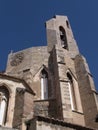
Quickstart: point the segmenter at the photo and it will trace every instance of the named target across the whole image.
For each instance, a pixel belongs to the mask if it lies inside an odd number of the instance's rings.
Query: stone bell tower
[[[50,55],[53,55],[53,62],[49,65],[54,67],[54,74],[55,80],[54,85],[55,83],[55,94],[57,101],[57,105],[58,117],[66,121],[77,124],[92,127],[98,128],[98,124],[94,121],[98,112],[98,110],[97,93],[94,86],[93,78],[89,70],[89,68],[85,59],[79,52],[77,45],[72,32],[70,24],[67,17],[65,16],[55,16],[55,17],[46,22],[47,35],[48,49]],[[52,71],[53,71],[53,70],[49,70]]]
[[[5,94],[6,99],[8,97],[7,107],[5,107],[6,111],[6,117],[3,111],[2,118],[0,118],[1,126],[6,126],[12,128],[17,128],[21,130],[29,130],[33,129],[35,130],[40,129],[38,130],[49,129],[50,130],[58,128],[61,130],[63,129],[69,128],[69,130],[89,130],[98,129],[98,104],[97,97],[98,93],[96,91],[93,80],[93,76],[91,74],[87,63],[85,58],[80,54],[77,44],[74,38],[70,24],[68,18],[65,16],[61,16],[57,15],[51,19],[46,22],[47,42],[47,46],[43,46],[33,47],[13,53],[9,53],[7,65],[5,73],[0,76],[1,80],[0,81],[0,99],[3,103],[2,93]],[[9,118],[9,115],[12,111],[12,117]],[[11,106],[10,104],[13,100],[13,105]],[[7,92],[6,89],[12,90]]]
[[[71,27],[68,20],[67,16],[55,16],[55,17],[46,22],[47,34],[48,50],[48,51],[52,51],[50,50],[52,49],[54,45],[58,45],[58,47],[63,48],[69,52],[71,57],[71,58],[77,56],[75,55],[79,54],[79,51],[77,46],[72,32]]]

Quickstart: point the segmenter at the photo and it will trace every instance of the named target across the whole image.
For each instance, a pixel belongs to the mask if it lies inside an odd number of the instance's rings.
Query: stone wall
[[[38,115],[42,116],[47,117],[55,118],[57,113],[56,110],[56,105],[55,100],[51,99],[53,100],[44,100],[34,101],[34,116],[40,116]]]
[[[33,118],[33,95],[29,93],[22,89],[18,88],[17,87],[15,101],[14,117],[13,122],[13,126],[14,128],[18,128],[21,129],[23,121],[23,119],[29,119]]]
[[[10,75],[21,77],[23,77],[23,76],[26,72],[30,70],[31,74],[32,74],[32,78],[44,63],[47,67],[48,63],[48,59],[49,55],[47,52],[47,46],[43,46],[41,47],[32,47],[18,52],[9,54],[8,59],[6,70],[6,73]]]
[[[33,116],[33,111],[34,101],[33,103],[34,99],[34,95],[31,94],[27,92],[25,92],[24,96],[24,100],[23,113],[23,117],[26,118],[27,117],[28,118],[32,118]]]
[[[14,113],[13,126],[15,128],[20,128],[22,125],[23,109],[24,103],[24,91],[22,89],[18,88],[17,88],[16,92],[15,103]]]
[[[95,130],[92,128],[90,128],[77,125],[69,123],[67,123],[63,121],[58,120],[51,118],[41,117],[40,116],[36,117],[36,118],[29,121],[29,126],[28,130],[33,130],[31,129],[36,130]]]
[[[96,102],[96,98],[97,98],[95,93],[96,93],[94,85],[93,81],[92,83],[93,80],[87,70],[89,69],[85,67],[85,63],[86,64],[84,60],[81,55],[78,55],[75,59],[76,74],[77,74],[79,88],[81,99],[82,104],[83,112],[85,116],[85,122],[86,126],[93,127],[98,129],[98,124],[94,121],[96,120],[96,116],[98,113],[98,107],[97,109],[98,102]]]

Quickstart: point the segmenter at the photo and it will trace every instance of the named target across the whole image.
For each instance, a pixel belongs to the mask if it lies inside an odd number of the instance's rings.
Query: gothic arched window
[[[61,25],[59,28],[60,34],[61,46],[66,49],[68,49],[67,39],[65,30]]]
[[[0,89],[0,124],[1,126],[5,124],[7,116],[8,103],[9,99],[9,92],[7,88],[3,86],[1,86]]]
[[[44,68],[41,72],[41,99],[48,99],[48,74]]]
[[[70,98],[72,110],[76,110],[77,109],[75,95],[74,86],[72,77],[70,73],[67,73],[68,83],[69,88]]]

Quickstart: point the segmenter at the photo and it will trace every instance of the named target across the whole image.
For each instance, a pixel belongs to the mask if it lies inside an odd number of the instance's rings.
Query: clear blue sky
[[[7,60],[7,56],[10,52],[12,50],[15,52],[29,47],[41,45],[46,45],[46,43],[45,21],[46,21],[54,16],[55,14],[60,15],[67,15],[69,19],[73,32],[81,53],[86,57],[88,63],[92,74],[94,78],[95,84],[98,90],[98,78],[97,80],[98,74],[98,69],[97,71],[98,63],[98,57],[97,59],[98,53],[98,4],[98,0],[0,0],[0,70],[5,70]]]

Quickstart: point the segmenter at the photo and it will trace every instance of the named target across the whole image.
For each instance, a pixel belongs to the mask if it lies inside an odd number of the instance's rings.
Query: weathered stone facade
[[[34,130],[45,130],[43,129],[48,130],[94,130],[92,128],[84,127],[85,126],[80,126],[78,125],[65,122],[64,122],[61,120],[57,120],[43,117],[37,116],[39,117],[33,118],[34,119],[30,120],[30,124],[28,126],[29,130],[33,130],[31,129],[34,128]]]
[[[45,129],[50,130],[89,130],[98,129],[98,124],[96,121],[96,117],[98,113],[98,108],[97,93],[94,85],[93,78],[90,72],[86,61],[84,57],[80,54],[75,40],[67,17],[65,16],[55,16],[55,17],[46,22],[47,40],[47,46],[37,47],[33,47],[13,53],[9,54],[5,73],[0,74],[0,93],[1,91],[0,103],[6,114],[2,114],[2,118],[0,118],[1,127],[0,128],[1,130],[8,127],[12,130],[14,128],[21,130],[41,130]],[[4,94],[7,100],[7,104],[3,99],[2,93]]]

